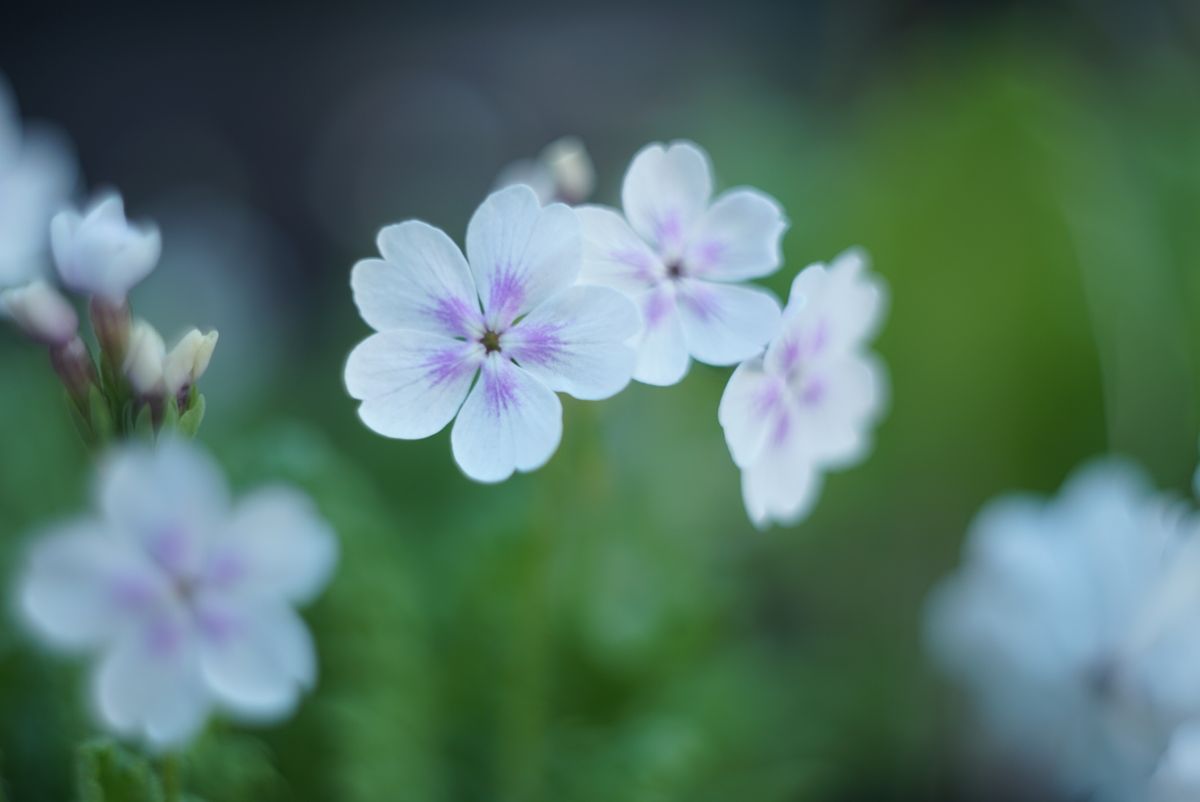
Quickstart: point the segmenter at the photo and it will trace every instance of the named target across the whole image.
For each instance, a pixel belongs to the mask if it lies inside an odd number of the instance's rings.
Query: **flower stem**
[[[162,760],[161,773],[164,802],[182,802],[182,788],[180,759],[178,753],[169,753]]]

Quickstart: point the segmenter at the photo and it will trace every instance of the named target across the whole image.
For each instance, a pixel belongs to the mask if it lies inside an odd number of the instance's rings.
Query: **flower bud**
[[[102,350],[110,360],[112,364],[119,365],[124,361],[129,344],[131,324],[130,306],[124,301],[112,301],[100,296],[94,296],[89,305],[89,310],[93,331]]]
[[[95,367],[86,346],[77,335],[64,344],[52,346],[50,354],[53,367],[71,397],[81,406],[86,404],[91,386],[96,382]]]
[[[166,355],[165,344],[162,337],[152,325],[142,320],[137,320],[132,326],[128,349],[123,366],[124,374],[137,394],[142,397],[161,397],[165,392],[164,375],[164,366]]]
[[[166,357],[164,375],[165,390],[168,396],[177,395],[197,382],[207,369],[218,340],[218,332],[214,331],[204,334],[197,329],[191,329],[179,342]]]
[[[569,204],[581,203],[590,196],[594,188],[595,176],[593,163],[582,141],[576,137],[563,137],[544,148],[539,158],[549,169],[554,178],[555,194],[558,199]]]
[[[131,289],[148,275],[157,264],[161,251],[161,238],[157,227],[152,225],[134,226],[127,221],[121,196],[116,193],[109,193],[97,199],[82,215],[73,210],[61,212],[51,220],[51,247],[57,268],[64,285],[78,293],[100,297],[116,304],[122,303]]]
[[[79,324],[77,313],[67,300],[55,289],[44,281],[38,280],[25,286],[0,293],[0,304],[24,334],[36,341],[52,347],[65,345],[75,338]]]

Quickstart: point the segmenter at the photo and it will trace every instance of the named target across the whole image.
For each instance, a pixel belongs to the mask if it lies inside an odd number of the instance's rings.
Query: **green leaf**
[[[89,391],[89,407],[91,427],[97,445],[103,445],[111,439],[114,433],[114,421],[108,405],[108,401],[97,387],[93,385]]]
[[[161,784],[148,760],[127,750],[107,739],[100,739],[82,744],[77,751],[76,776],[78,797],[83,802],[163,802],[164,796]]]
[[[176,397],[172,396],[166,402],[163,421],[160,427],[163,431],[176,429],[179,425],[180,421],[180,415]]]
[[[135,422],[132,428],[132,432],[137,436],[148,441],[153,442],[155,435],[153,423],[152,411],[149,404],[143,404],[137,414]]]
[[[206,409],[206,401],[204,395],[196,394],[194,399],[190,405],[188,411],[181,416],[178,421],[178,428],[187,437],[194,438],[203,421]]]

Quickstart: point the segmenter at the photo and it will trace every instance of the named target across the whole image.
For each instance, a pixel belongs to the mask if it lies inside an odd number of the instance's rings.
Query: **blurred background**
[[[320,650],[321,684],[289,724],[266,732],[217,723],[188,759],[191,790],[209,800],[480,800],[568,802],[1049,799],[1033,776],[980,777],[958,703],[927,669],[920,639],[925,594],[955,563],[970,518],[989,497],[1016,487],[1051,492],[1080,460],[1112,450],[1137,457],[1166,489],[1190,493],[1200,419],[1200,7],[1191,2],[746,1],[735,3],[312,5],[64,10],[46,3],[0,25],[0,62],[25,117],[55,122],[73,139],[88,189],[119,186],[133,218],[155,217],[165,233],[162,268],[132,296],[136,310],[169,334],[193,324],[220,328],[221,343],[205,386],[210,411],[201,435],[242,488],[284,477],[309,489],[342,536],[343,561],[332,587],[308,613]],[[893,403],[866,464],[831,478],[813,517],[791,530],[753,531],[715,413],[729,371],[697,366],[678,387],[637,386],[601,405],[566,401],[564,445],[545,469],[492,488],[469,483],[453,465],[445,433],[424,442],[388,442],[361,427],[340,379],[345,355],[367,332],[352,305],[347,274],[384,224],[418,216],[462,239],[468,217],[504,166],[567,133],[582,136],[597,163],[597,201],[615,203],[627,162],[646,141],[690,137],[710,150],[720,188],[747,183],[777,196],[791,217],[784,268],[767,283],[782,295],[800,267],[862,243],[892,291],[891,313],[877,345],[891,372]],[[0,568],[10,575],[32,527],[84,508],[90,459],[75,438],[44,354],[0,330]],[[82,667],[41,653],[8,617],[0,633],[0,777],[11,800],[71,799],[73,746],[94,731],[84,712]]]

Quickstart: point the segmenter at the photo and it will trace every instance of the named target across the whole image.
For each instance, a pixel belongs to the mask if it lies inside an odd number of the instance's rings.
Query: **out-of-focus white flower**
[[[142,397],[174,397],[197,382],[207,369],[218,340],[218,333],[212,330],[206,334],[196,329],[189,330],[169,352],[161,335],[152,324],[140,319],[134,322],[124,365],[125,375],[136,392]]]
[[[557,448],[562,431],[560,391],[581,399],[602,399],[617,393],[629,382],[634,353],[624,342],[637,332],[637,310],[620,293],[604,288],[575,286],[580,266],[580,231],[575,212],[558,203],[543,208],[528,186],[515,186],[493,193],[474,214],[467,229],[466,258],[447,234],[420,221],[410,221],[383,229],[377,241],[383,259],[364,259],[354,267],[352,279],[355,301],[364,320],[377,331],[352,351],[344,374],[350,395],[361,401],[360,418],[374,431],[393,438],[420,439],[439,432],[458,414],[450,438],[455,459],[469,478],[498,483],[517,471],[532,471],[546,462]]]
[[[220,469],[193,444],[168,439],[156,449],[129,446],[110,455],[100,470],[96,515],[53,527],[34,543],[19,586],[21,608],[33,629],[55,647],[98,654],[91,687],[98,716],[108,730],[164,749],[182,745],[197,733],[214,707],[249,721],[264,722],[287,717],[316,679],[316,662],[310,634],[292,606],[312,600],[325,585],[336,562],[337,544],[333,533],[304,494],[282,487],[260,490],[233,504]]]
[[[780,241],[788,225],[777,202],[759,191],[746,188],[730,190],[711,202],[712,176],[707,154],[692,142],[676,142],[669,145],[649,144],[636,155],[625,176],[622,197],[624,214],[597,205],[578,208],[584,232],[584,266],[581,281],[617,288],[632,297],[641,309],[644,326],[637,344],[638,358],[633,378],[654,385],[671,385],[683,379],[693,358],[711,365],[732,365],[757,355],[776,332],[780,317],[779,305],[772,293],[740,283],[769,275],[781,265]]]
[[[154,269],[161,253],[161,236],[154,224],[134,225],[126,220],[123,201],[118,193],[109,193],[98,197],[82,216],[74,210],[59,212],[51,222],[51,245],[60,277],[68,288],[81,294],[94,295],[114,303],[123,302],[130,290]]]
[[[167,354],[163,370],[165,389],[168,395],[177,395],[186,388],[194,385],[206,372],[218,341],[218,333],[212,330],[206,334],[196,329],[192,329],[184,335],[176,346]]]
[[[1200,722],[1188,722],[1177,729],[1171,739],[1167,752],[1151,782],[1150,802],[1194,802],[1200,798]]]
[[[850,466],[864,458],[870,445],[870,431],[885,405],[886,379],[881,365],[865,350],[883,315],[885,292],[881,282],[869,272],[865,254],[855,248],[837,257],[829,268],[819,263],[808,267],[795,278],[781,328],[763,355],[743,363],[732,375],[717,411],[734,461],[741,468],[744,500],[751,520],[760,528],[772,522],[792,524],[806,517],[819,495],[823,471]]]
[[[25,286],[0,292],[0,307],[27,336],[36,341],[52,347],[65,345],[76,337],[79,325],[78,315],[69,302],[52,286],[40,279]]]
[[[594,165],[581,139],[574,137],[563,137],[546,146],[535,159],[525,159],[514,162],[502,170],[496,182],[496,189],[522,184],[529,186],[535,193],[543,205],[556,201],[573,205],[585,201],[592,193],[595,181]]]
[[[1113,802],[1147,800],[1152,777],[1167,754],[1158,783],[1165,788],[1192,767],[1194,738],[1178,727],[1200,713],[1200,532],[1194,517],[1157,495],[1136,467],[1113,460],[1084,468],[1069,481],[1057,499],[1046,502],[1027,497],[1003,498],[986,507],[972,527],[962,568],[936,591],[928,609],[927,634],[933,658],[948,675],[967,689],[982,723],[1001,744],[1052,771],[1067,794]]]
[[[133,323],[124,365],[124,372],[135,392],[144,397],[165,395],[164,373],[164,366],[166,358],[166,347],[163,338],[154,326],[140,319]]]
[[[59,133],[36,126],[22,129],[6,80],[0,75],[0,289],[27,283],[43,272],[49,241],[48,230],[51,218],[68,199],[78,181],[74,157],[69,146]]]

